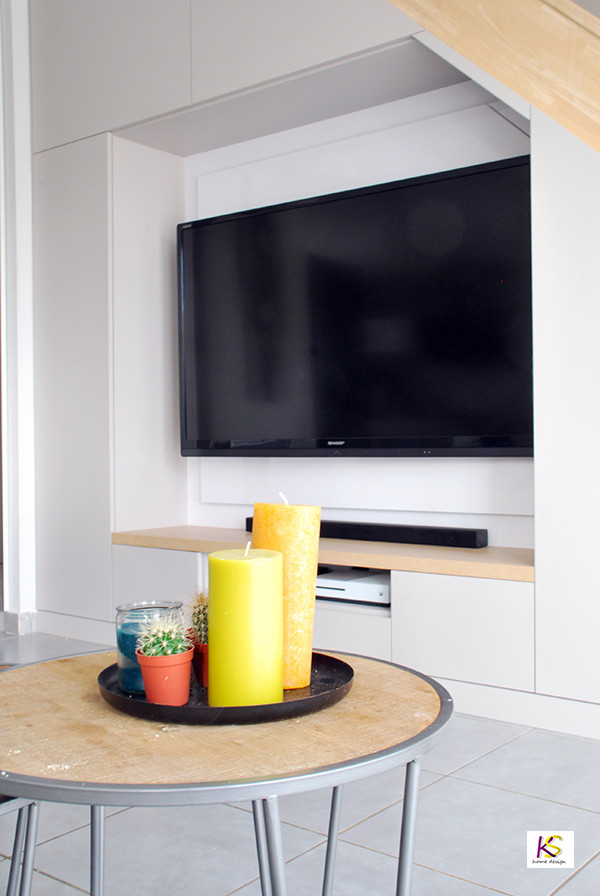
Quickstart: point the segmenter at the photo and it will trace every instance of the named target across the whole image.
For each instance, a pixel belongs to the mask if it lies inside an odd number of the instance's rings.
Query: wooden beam
[[[443,41],[598,151],[600,151],[600,19],[570,0],[388,0],[395,6],[428,31]]]

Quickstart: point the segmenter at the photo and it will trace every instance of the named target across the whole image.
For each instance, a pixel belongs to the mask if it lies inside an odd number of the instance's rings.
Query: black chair
[[[18,812],[12,855],[11,864],[6,892],[6,896],[30,896],[32,879],[39,806],[33,801],[22,798],[13,798],[0,795],[0,816],[12,812]]]

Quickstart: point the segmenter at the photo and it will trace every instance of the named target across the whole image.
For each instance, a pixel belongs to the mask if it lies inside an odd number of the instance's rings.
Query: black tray
[[[128,714],[151,720],[176,723],[205,725],[228,724],[244,724],[285,719],[315,712],[341,700],[350,690],[354,674],[351,666],[335,657],[312,652],[311,684],[304,688],[284,691],[284,700],[276,703],[244,706],[222,707],[209,707],[207,700],[207,689],[198,684],[193,673],[188,702],[180,707],[148,703],[145,696],[130,696],[118,686],[118,665],[114,664],[107,667],[98,675],[98,682],[102,696],[113,707]]]

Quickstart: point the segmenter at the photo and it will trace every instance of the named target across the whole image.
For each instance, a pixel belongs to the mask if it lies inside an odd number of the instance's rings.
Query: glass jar
[[[121,605],[116,608],[116,632],[118,675],[119,687],[126,693],[133,695],[145,693],[141,671],[135,652],[137,645],[137,638],[144,623],[170,617],[174,614],[180,615],[183,619],[182,601],[147,601]]]

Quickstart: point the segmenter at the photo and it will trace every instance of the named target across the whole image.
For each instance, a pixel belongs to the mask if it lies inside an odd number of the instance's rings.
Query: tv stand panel
[[[534,552],[530,549],[492,546],[478,549],[444,547],[325,538],[320,538],[319,563],[341,566],[424,573],[526,582],[534,582]],[[245,547],[250,537],[245,530],[183,525],[174,527],[135,530],[113,533],[112,544],[206,553],[227,549]]]

